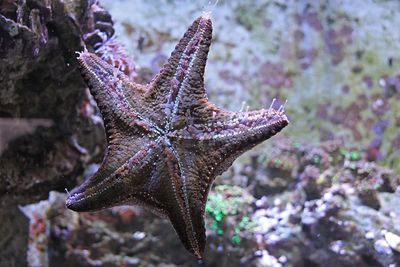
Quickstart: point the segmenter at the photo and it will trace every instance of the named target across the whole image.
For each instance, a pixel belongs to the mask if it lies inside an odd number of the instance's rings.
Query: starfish
[[[289,123],[282,106],[277,110],[270,108],[256,111],[232,112],[219,108],[208,101],[204,86],[204,72],[208,53],[212,37],[212,23],[208,14],[204,14],[193,22],[175,48],[170,57],[158,75],[147,86],[134,83],[123,72],[86,50],[80,53],[78,59],[82,75],[95,99],[104,120],[108,147],[103,162],[97,172],[69,194],[66,204],[69,209],[80,212],[98,210],[125,204],[136,204],[142,205],[169,219],[185,247],[199,259],[203,256],[206,240],[204,220],[205,206],[208,194],[215,178],[226,170],[239,155],[276,134]]]

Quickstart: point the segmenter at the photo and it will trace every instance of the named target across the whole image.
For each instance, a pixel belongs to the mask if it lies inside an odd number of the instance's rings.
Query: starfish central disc
[[[147,85],[139,85],[130,80],[124,73],[88,51],[81,52],[78,59],[82,75],[95,99],[101,112],[105,125],[108,147],[103,162],[98,171],[81,185],[72,191],[66,202],[68,208],[77,211],[93,211],[125,204],[137,204],[142,205],[165,217],[169,218],[181,241],[188,250],[199,258],[203,255],[206,241],[204,221],[205,205],[210,188],[216,176],[225,171],[239,155],[276,134],[289,123],[282,109],[276,110],[271,108],[247,112],[232,112],[217,107],[208,101],[204,87],[204,72],[212,36],[212,22],[207,14],[195,20],[178,43],[167,62],[157,76]]]

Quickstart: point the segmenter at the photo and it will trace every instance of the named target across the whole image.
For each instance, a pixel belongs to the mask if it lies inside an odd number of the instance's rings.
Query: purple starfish
[[[179,237],[186,248],[200,259],[202,258],[206,241],[204,218],[205,205],[210,188],[216,176],[225,171],[238,156],[282,130],[289,123],[281,107],[279,110],[269,109],[247,112],[231,112],[217,107],[208,101],[204,87],[204,71],[212,36],[212,24],[208,15],[204,15],[195,20],[179,42],[168,61],[149,85],[140,85],[133,82],[123,73],[95,55],[86,51],[82,52],[78,58],[82,74],[97,102],[105,123],[108,147],[104,160],[97,173],[72,191],[66,202],[68,208],[77,211],[92,211],[124,204],[141,204],[159,214],[169,218]]]

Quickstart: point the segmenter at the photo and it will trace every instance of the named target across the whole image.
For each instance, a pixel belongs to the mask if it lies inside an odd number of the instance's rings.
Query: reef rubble
[[[366,160],[366,152],[344,149],[340,142],[331,141],[315,146],[300,145],[285,138],[280,138],[272,148],[269,159],[261,158],[251,160],[239,169],[232,168],[229,175],[217,181],[209,196],[206,208],[207,244],[204,266],[320,266],[397,266],[400,262],[400,232],[399,185],[400,177],[388,169]],[[43,229],[39,231],[30,231],[30,248],[37,250],[32,255],[46,254],[50,266],[192,266],[198,264],[183,248],[168,221],[136,207],[124,206],[99,212],[78,214],[66,209],[64,203],[66,194],[51,192],[49,200],[22,208],[31,219],[30,229]],[[243,188],[243,179],[236,179],[246,173],[256,173],[252,176],[248,175]],[[225,179],[232,181],[240,181],[241,185],[227,184]],[[365,193],[371,197],[366,201]]]

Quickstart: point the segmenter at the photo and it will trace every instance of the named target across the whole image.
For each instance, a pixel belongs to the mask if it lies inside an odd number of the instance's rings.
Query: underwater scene
[[[0,0],[0,267],[173,267],[177,266],[232,267],[238,266],[271,267],[400,267],[400,1],[396,0],[198,0]]]

